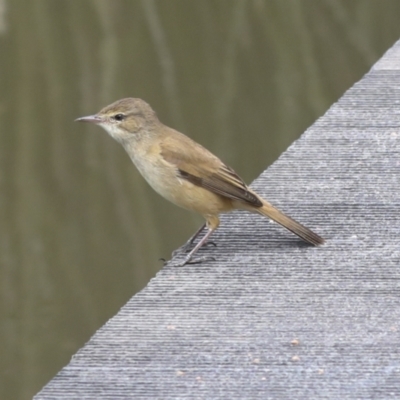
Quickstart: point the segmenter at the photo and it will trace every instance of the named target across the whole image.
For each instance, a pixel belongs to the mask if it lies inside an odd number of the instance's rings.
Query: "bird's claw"
[[[203,256],[205,257],[198,257],[191,259],[187,257],[186,256],[183,260],[176,262],[178,263],[171,263],[170,265],[173,267],[182,267],[186,265],[197,264],[202,264],[200,263],[215,261],[215,258],[213,257]]]

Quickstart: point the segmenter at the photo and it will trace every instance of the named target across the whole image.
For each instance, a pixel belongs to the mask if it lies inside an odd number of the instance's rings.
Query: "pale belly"
[[[133,160],[136,166],[142,175],[153,189],[162,196],[171,202],[183,208],[197,212],[203,215],[217,215],[221,213],[230,211],[232,208],[232,201],[201,187],[194,185],[188,181],[178,177],[176,169],[169,166],[161,165],[155,165],[148,162],[144,163]]]

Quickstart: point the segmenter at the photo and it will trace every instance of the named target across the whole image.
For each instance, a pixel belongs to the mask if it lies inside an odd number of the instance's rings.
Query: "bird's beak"
[[[76,119],[75,122],[88,122],[98,124],[104,121],[103,120],[103,119],[97,115],[90,115],[92,116],[87,116],[79,118]]]

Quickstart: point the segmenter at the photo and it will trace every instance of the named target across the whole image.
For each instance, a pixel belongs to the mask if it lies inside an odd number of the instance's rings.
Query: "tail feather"
[[[264,200],[262,207],[257,209],[259,213],[270,218],[301,238],[305,241],[315,246],[322,245],[325,241],[324,239],[309,229],[284,214],[276,208],[271,205]]]

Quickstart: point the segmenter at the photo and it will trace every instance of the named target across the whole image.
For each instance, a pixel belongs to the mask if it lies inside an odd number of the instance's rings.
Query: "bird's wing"
[[[233,169],[227,166],[220,160],[206,149],[186,136],[175,131],[174,134],[166,136],[161,143],[161,155],[167,162],[177,167],[177,175],[181,178],[186,180],[197,186],[202,187],[216,194],[241,202],[248,204],[254,207],[262,207],[263,204],[259,198],[249,190],[243,180],[237,175]],[[178,150],[185,147],[185,151]]]

